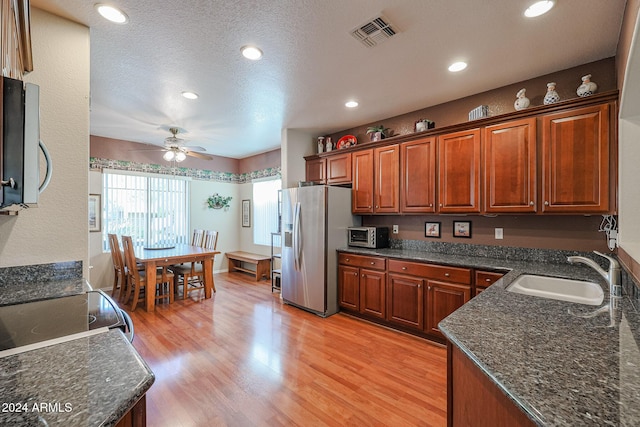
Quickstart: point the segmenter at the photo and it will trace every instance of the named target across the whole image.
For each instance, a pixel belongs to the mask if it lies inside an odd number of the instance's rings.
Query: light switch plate
[[[503,239],[503,228],[495,228],[495,239]]]
[[[398,225],[393,225],[392,228],[392,233],[394,234],[398,234],[399,228],[398,230]]]

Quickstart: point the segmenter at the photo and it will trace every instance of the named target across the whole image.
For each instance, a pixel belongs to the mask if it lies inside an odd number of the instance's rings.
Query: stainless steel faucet
[[[603,269],[594,261],[592,259],[580,256],[568,256],[567,261],[572,264],[577,264],[581,263],[587,265],[596,271],[606,280],[609,285],[610,295],[612,297],[622,297],[621,274],[620,265],[616,259],[610,256],[601,253],[597,251],[593,252],[605,258],[609,261],[608,272]]]

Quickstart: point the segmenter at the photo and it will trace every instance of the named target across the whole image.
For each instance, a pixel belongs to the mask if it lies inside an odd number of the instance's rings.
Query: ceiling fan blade
[[[206,160],[212,160],[213,158],[212,156],[204,154],[202,154],[198,152],[191,151],[187,151],[185,154],[189,156],[198,158]]]
[[[166,149],[165,148],[157,147],[159,148],[153,148],[139,149],[135,149],[127,150],[131,152],[135,152],[154,151],[166,151]]]
[[[200,146],[193,146],[189,145],[187,146],[182,146],[188,151],[192,151],[205,152],[208,151],[204,148]]]

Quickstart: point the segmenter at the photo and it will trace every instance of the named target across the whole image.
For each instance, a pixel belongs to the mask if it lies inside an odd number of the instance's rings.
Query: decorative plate
[[[336,148],[339,149],[347,148],[353,146],[357,145],[357,139],[355,136],[351,135],[345,135],[337,141]]]

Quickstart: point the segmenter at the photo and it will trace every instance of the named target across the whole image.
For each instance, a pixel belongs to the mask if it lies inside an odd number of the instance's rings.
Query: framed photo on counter
[[[89,202],[88,210],[89,232],[101,232],[101,196],[98,194],[90,194],[88,202]]]

